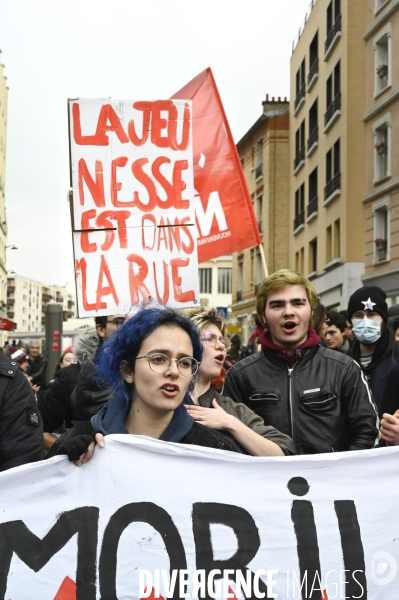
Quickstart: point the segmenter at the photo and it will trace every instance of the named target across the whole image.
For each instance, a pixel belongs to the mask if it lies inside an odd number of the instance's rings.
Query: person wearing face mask
[[[348,310],[348,319],[351,321],[355,338],[354,344],[348,354],[360,365],[369,383],[380,417],[382,413],[382,407],[386,392],[386,383],[388,375],[395,365],[395,360],[393,351],[394,337],[392,329],[386,326],[388,319],[388,309],[385,292],[377,286],[366,286],[355,291],[349,299]]]

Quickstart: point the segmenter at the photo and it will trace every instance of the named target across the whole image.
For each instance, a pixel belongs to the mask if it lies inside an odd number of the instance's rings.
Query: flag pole
[[[258,247],[260,252],[263,268],[265,275],[265,277],[268,277],[268,270],[265,257],[263,246],[261,243]]]

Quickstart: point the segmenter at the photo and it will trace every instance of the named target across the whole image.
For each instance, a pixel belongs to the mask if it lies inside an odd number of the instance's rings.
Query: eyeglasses
[[[230,339],[222,336],[218,338],[219,337],[215,334],[209,331],[205,331],[202,337],[200,338],[209,346],[215,346],[217,342],[221,343],[225,348],[228,353],[232,345]]]
[[[353,324],[353,321],[359,321],[363,319],[363,318],[367,318],[372,321],[377,322],[383,321],[382,320],[382,318],[380,314],[376,312],[369,312],[365,313],[361,312],[354,312],[351,318]]]
[[[106,323],[113,324],[118,328],[124,324],[126,320],[125,318],[118,318],[111,320],[107,320]]]
[[[183,357],[179,359],[171,358],[164,354],[160,353],[154,353],[154,354],[137,357],[137,360],[147,358],[150,369],[157,374],[163,374],[170,368],[172,361],[176,361],[177,367],[180,374],[186,377],[192,377],[198,371],[199,363],[194,357]]]

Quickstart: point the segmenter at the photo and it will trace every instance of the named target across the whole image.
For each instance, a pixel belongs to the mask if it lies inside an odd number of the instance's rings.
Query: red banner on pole
[[[193,131],[194,174],[196,220],[198,229],[198,261],[203,262],[210,259],[261,244],[260,236],[250,197],[237,151],[211,69],[207,68],[174,95],[173,99],[192,99]]]

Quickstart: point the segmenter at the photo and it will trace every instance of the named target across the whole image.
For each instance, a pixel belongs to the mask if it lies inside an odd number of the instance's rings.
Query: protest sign
[[[219,93],[211,69],[207,68],[174,95],[173,99],[192,98],[193,124],[194,175],[196,217],[198,229],[198,261],[203,262],[219,256],[228,254],[261,244],[261,238],[244,174]]]
[[[191,107],[191,102],[184,100],[174,101],[170,100],[146,101],[77,98],[69,101],[71,183],[73,190],[72,224],[79,317],[126,313],[134,305],[152,300],[175,307],[194,306],[198,303],[198,268],[194,208]]]
[[[105,449],[97,448],[91,461],[79,469],[65,458],[56,457],[48,461],[25,466],[0,474],[0,599],[81,600],[126,600],[160,596],[178,598],[240,598],[263,598],[268,589],[268,597],[306,599],[360,598],[364,600],[394,600],[398,597],[399,579],[397,572],[399,549],[396,519],[399,473],[399,448],[294,457],[256,458],[223,451],[169,443],[138,436],[107,436]]]

